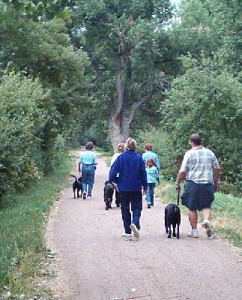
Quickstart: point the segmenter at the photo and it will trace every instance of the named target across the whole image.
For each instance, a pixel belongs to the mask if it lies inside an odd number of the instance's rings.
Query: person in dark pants
[[[86,151],[81,154],[80,157],[79,166],[79,170],[82,174],[83,194],[83,199],[87,199],[90,200],[92,195],[92,191],[94,183],[95,172],[97,163],[97,159],[96,154],[92,151],[94,146],[92,142],[89,142],[85,144]]]
[[[218,189],[219,175],[220,175],[219,168],[219,164],[215,155],[212,151],[202,146],[200,134],[193,134],[190,138],[190,144],[192,148],[185,153],[181,167],[177,176],[176,185],[176,190],[180,192],[180,182],[185,179],[184,192],[181,197],[183,206],[184,204],[188,209],[188,215],[192,230],[188,235],[189,237],[198,238],[198,232],[197,228],[198,216],[197,211],[201,211],[204,219],[202,226],[205,228],[208,239],[213,237],[212,227],[210,222],[211,214],[211,206],[214,199],[214,192]]]
[[[131,138],[128,138],[125,145],[126,150],[118,156],[116,160],[112,166],[110,170],[109,177],[109,181],[117,183],[117,187],[120,193],[121,203],[121,211],[125,232],[121,235],[124,237],[131,237],[131,230],[135,238],[138,239],[139,237],[141,210],[142,212],[142,187],[145,194],[147,187],[147,178],[144,161],[143,162],[142,156],[135,151],[137,145],[135,140]],[[119,175],[117,178],[117,173]]]

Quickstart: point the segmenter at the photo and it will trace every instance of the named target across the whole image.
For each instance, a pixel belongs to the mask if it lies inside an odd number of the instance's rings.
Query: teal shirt
[[[146,167],[147,178],[147,182],[150,183],[156,183],[158,176],[158,171],[156,167],[154,166],[150,167]]]
[[[142,157],[144,161],[145,164],[147,162],[145,161],[149,158],[152,158],[158,170],[160,169],[160,166],[158,158],[156,154],[152,151],[145,151],[147,152],[143,153]]]
[[[91,150],[87,150],[81,154],[80,157],[80,161],[78,161],[82,164],[87,165],[92,165],[97,164],[97,158],[95,153]]]

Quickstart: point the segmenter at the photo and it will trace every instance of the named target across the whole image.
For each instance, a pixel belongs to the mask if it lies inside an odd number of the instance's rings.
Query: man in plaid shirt
[[[188,209],[188,215],[192,230],[188,235],[189,237],[198,238],[198,233],[197,226],[198,218],[197,211],[201,211],[204,219],[202,225],[206,230],[208,238],[213,238],[212,227],[210,222],[211,214],[211,206],[214,199],[214,192],[218,189],[219,173],[219,164],[214,153],[210,150],[201,145],[201,137],[197,134],[193,134],[190,139],[190,145],[193,147],[185,153],[181,167],[177,176],[176,185],[176,190],[180,192],[180,182],[185,179],[184,192],[181,197],[183,206],[184,204]]]

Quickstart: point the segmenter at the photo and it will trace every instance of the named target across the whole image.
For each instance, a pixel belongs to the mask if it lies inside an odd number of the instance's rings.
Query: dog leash
[[[179,206],[180,192],[178,192],[177,201],[177,206]]]

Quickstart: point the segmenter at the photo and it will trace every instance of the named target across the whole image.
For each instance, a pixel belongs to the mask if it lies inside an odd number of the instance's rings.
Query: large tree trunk
[[[117,147],[118,143],[126,141],[129,135],[129,130],[124,134],[123,134],[120,121],[119,119],[116,119],[112,116],[110,116],[109,119],[109,129],[111,141],[113,148],[114,152],[118,151],[117,150]]]
[[[129,136],[130,128],[132,122],[133,122],[135,114],[138,108],[145,102],[152,97],[155,91],[151,89],[150,93],[144,96],[139,96],[133,103],[131,107],[127,107],[126,102],[128,96],[129,90],[129,83],[131,74],[129,62],[125,67],[126,80],[122,82],[122,69],[121,59],[118,64],[118,68],[115,73],[115,89],[117,97],[110,99],[108,103],[109,123],[109,129],[111,141],[115,153],[119,142],[125,142]],[[145,85],[145,82],[140,85],[137,95],[141,95]]]

